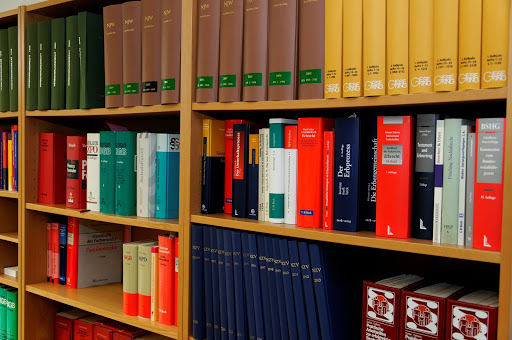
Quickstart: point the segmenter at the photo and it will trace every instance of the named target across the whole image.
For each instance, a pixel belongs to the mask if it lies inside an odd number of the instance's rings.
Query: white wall
[[[25,5],[29,5],[31,4],[46,1],[44,0],[0,0],[0,12],[1,12],[17,8],[18,6]]]

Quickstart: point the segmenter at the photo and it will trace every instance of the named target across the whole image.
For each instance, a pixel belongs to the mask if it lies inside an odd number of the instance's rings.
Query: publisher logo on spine
[[[371,287],[367,287],[367,300],[366,313],[369,318],[391,324],[394,324],[395,300],[395,293]]]
[[[407,297],[406,324],[406,330],[419,332],[434,335],[438,335],[439,305],[437,302],[411,297]]]
[[[452,310],[451,335],[451,339],[463,340],[467,339],[486,340],[488,339],[489,322],[489,313],[485,311],[469,308],[457,306],[453,306]]]

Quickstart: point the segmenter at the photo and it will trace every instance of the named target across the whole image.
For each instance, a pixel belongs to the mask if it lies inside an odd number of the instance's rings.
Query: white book
[[[137,212],[137,216],[142,217],[154,217],[155,211],[155,200],[156,156],[156,134],[152,133],[145,132],[137,134]]]
[[[264,192],[265,198],[265,221],[269,221],[269,211],[270,213],[269,206],[269,129],[265,127],[264,132],[264,138],[265,160],[265,165],[266,163],[265,172],[265,194]]]
[[[467,154],[468,134],[472,131],[472,127],[467,125],[461,125],[460,142],[460,153],[459,162],[460,166],[459,177],[459,200],[458,205],[459,209],[457,229],[457,236],[458,234],[457,244],[464,247],[465,241],[465,220],[466,198],[466,181],[467,177],[466,173],[467,169]]]
[[[436,128],[436,138],[435,161],[435,178],[434,195],[433,218],[433,242],[437,243],[441,243],[442,217],[442,195],[443,187],[442,183],[443,177],[443,170],[444,148],[444,120],[438,120]]]
[[[264,136],[264,129],[259,129],[259,156],[258,189],[258,221],[265,221],[265,170],[266,164],[265,159]]]
[[[87,184],[86,209],[92,211],[100,211],[100,164],[99,153],[100,133],[87,133]]]
[[[467,162],[467,166],[466,193],[466,201],[465,224],[465,246],[472,247],[473,245],[473,224],[474,196],[475,174],[475,163],[476,159],[475,155],[476,147],[476,134],[472,132],[468,134]]]
[[[297,171],[298,163],[297,134],[296,131],[293,135],[289,134],[285,134],[285,179],[284,202],[284,223],[294,225],[296,224],[297,210]]]
[[[5,275],[17,278],[18,276],[18,266],[14,266],[10,267],[5,267],[3,272],[4,272]]]

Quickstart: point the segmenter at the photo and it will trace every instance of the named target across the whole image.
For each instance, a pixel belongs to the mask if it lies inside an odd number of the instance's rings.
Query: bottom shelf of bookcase
[[[26,285],[26,291],[40,296],[49,299],[77,308],[105,317],[115,320],[159,334],[175,339],[178,338],[177,326],[171,326],[163,325],[157,322],[142,319],[136,316],[128,316],[123,314],[122,307],[122,284],[118,283],[95,287],[79,289],[69,289],[64,286],[46,282]]]
[[[0,284],[4,284],[7,285],[11,287],[18,288],[18,279],[14,277],[3,274],[0,274]]]

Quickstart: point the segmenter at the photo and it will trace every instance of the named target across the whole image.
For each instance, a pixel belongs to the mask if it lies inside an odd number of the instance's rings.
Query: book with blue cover
[[[257,247],[256,251],[257,251],[260,275],[261,293],[262,308],[264,325],[265,339],[272,339],[274,327],[273,326],[273,317],[269,300],[270,298],[269,290],[270,288],[268,276],[267,263],[267,254],[265,248],[265,237],[262,235],[256,235]]]
[[[203,235],[202,226],[192,224],[191,229],[191,253],[192,261],[191,259],[192,273],[192,299],[193,337],[196,339],[204,339],[205,334],[204,331],[204,310],[203,267]]]
[[[289,335],[289,329],[287,311],[285,299],[285,295],[283,281],[283,276],[281,260],[281,256],[279,240],[278,238],[272,237],[272,244],[274,260],[274,267],[275,279],[277,291],[277,299],[279,315],[280,325],[281,339],[287,339]]]
[[[232,231],[230,230],[223,230],[224,236],[224,254],[225,258],[224,262],[225,276],[226,276],[225,283],[226,299],[228,296],[232,297],[235,291],[234,284],[233,272],[232,235],[231,237]],[[227,312],[227,325],[228,339],[232,340],[236,339],[236,325],[235,304],[231,298],[228,304],[226,300]],[[235,296],[235,302],[236,300],[236,294]]]
[[[213,307],[212,284],[212,276],[211,253],[211,240],[210,233],[211,227],[203,226],[203,267],[204,289],[204,297],[205,301],[204,305],[205,311],[205,334],[207,340],[214,340],[213,317]]]
[[[221,339],[220,318],[220,308],[219,279],[218,262],[217,229],[210,227],[210,250],[211,254],[210,258],[211,266],[212,288],[212,299],[213,319],[213,323],[214,339]]]
[[[263,254],[258,252],[257,236],[253,234],[246,234],[248,239],[250,265],[252,285],[253,301],[255,317],[255,325],[256,339],[270,338],[271,334],[267,335],[265,331],[262,302],[262,290],[264,277],[262,277],[260,282],[260,263],[266,264],[266,262],[260,262],[259,258],[260,256],[264,257]],[[242,239],[243,241],[243,234]]]
[[[319,339],[320,334],[319,329],[318,317],[316,310],[316,302],[313,284],[309,254],[308,243],[304,242],[298,242],[299,255],[301,268],[303,291],[304,289],[304,296],[306,309],[306,313],[308,322],[309,338],[312,339]]]
[[[250,255],[250,251],[248,233],[244,232],[240,232],[241,244],[242,259],[243,271],[243,277],[244,293],[247,312],[247,335],[249,339],[257,339],[256,334],[256,316],[254,304],[254,297],[252,285],[252,279]],[[244,312],[243,308],[240,314],[237,310],[237,324],[239,321],[239,314],[244,319]],[[237,237],[234,232],[233,239],[234,253],[235,251],[235,242]],[[235,284],[236,286],[237,278],[235,274]],[[240,335],[237,331],[237,337]]]
[[[305,307],[304,294],[302,286],[302,279],[301,266],[299,256],[298,244],[296,240],[289,240],[288,243],[290,266],[291,279],[293,288],[293,296],[295,309],[295,313],[297,325],[298,340],[308,340],[308,326]]]
[[[298,339],[298,331],[295,314],[294,294],[292,284],[291,272],[289,255],[288,250],[288,241],[285,239],[279,239],[280,256],[281,260],[282,271],[282,275],[284,291],[284,295],[288,322],[288,327],[289,335],[290,339]]]
[[[278,294],[276,281],[276,277],[274,265],[274,259],[272,238],[267,236],[264,237],[265,243],[265,251],[267,271],[268,287],[268,304],[270,305],[270,309],[272,321],[272,333],[274,339],[279,339],[281,336],[281,326],[279,309],[278,302],[279,297]]]
[[[59,224],[59,285],[66,285],[66,278],[67,258],[67,224]]]
[[[156,170],[155,191],[155,218],[178,218],[179,214],[179,169],[180,147],[180,134],[157,134]]]
[[[228,324],[227,299],[226,282],[225,259],[224,236],[224,229],[217,229],[217,261],[219,288],[220,314],[220,339],[224,340],[228,340]]]
[[[317,305],[321,338],[326,340],[330,340],[334,339],[334,334],[330,320],[333,319],[332,311],[329,308],[329,298],[326,286],[326,281],[324,275],[325,269],[322,262],[322,258],[320,252],[319,245],[313,243],[309,245],[309,249],[311,265],[311,269],[314,289]]]
[[[232,245],[232,265],[235,301],[234,308],[235,306],[235,339],[246,339],[247,333],[246,314],[248,319],[254,320],[253,309],[251,310],[248,306],[246,309],[245,292],[246,286],[244,283],[244,262],[242,252],[242,239],[239,231],[228,231],[231,235]]]

